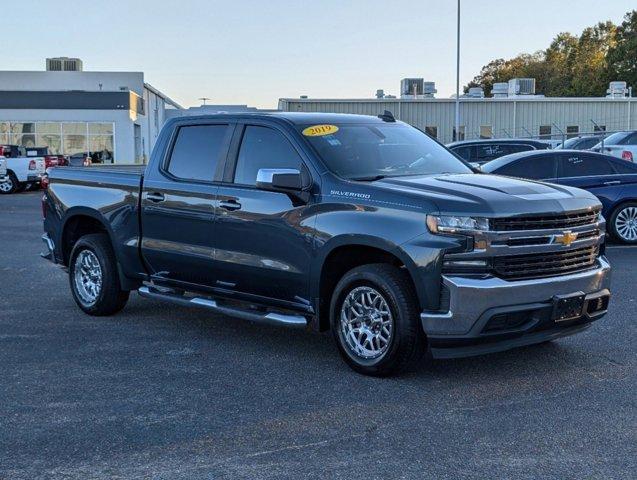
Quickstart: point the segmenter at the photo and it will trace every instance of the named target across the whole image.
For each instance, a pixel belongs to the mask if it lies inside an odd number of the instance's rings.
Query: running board
[[[187,306],[199,306],[218,313],[258,323],[280,326],[299,328],[303,328],[307,326],[308,321],[304,316],[298,315],[293,315],[270,312],[271,313],[257,313],[225,306],[220,306],[214,299],[199,297],[185,297],[181,295],[160,292],[148,286],[143,286],[138,289],[139,295],[146,298],[150,298]]]

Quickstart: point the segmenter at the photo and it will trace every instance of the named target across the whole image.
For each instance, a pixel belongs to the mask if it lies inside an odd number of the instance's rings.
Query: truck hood
[[[581,210],[600,205],[596,197],[585,190],[553,184],[523,180],[502,176],[483,174],[443,174],[445,175],[389,178],[374,182],[375,186],[391,191],[398,190],[404,194],[430,201],[438,207],[440,213],[475,215],[483,215],[494,217],[530,214],[558,213],[568,211]]]

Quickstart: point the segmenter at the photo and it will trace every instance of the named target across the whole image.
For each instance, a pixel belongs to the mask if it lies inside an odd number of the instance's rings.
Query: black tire
[[[121,289],[117,263],[109,238],[106,234],[90,234],[80,238],[75,244],[71,253],[69,264],[69,278],[72,295],[77,304],[85,313],[95,316],[105,316],[117,313],[126,305],[130,292]],[[76,267],[77,259],[81,255],[92,260],[96,258],[99,265],[99,275],[101,282],[101,286],[95,296],[94,300],[88,301],[84,296],[88,293],[80,287],[76,279],[82,284],[80,273]]]
[[[12,194],[18,191],[20,184],[17,179],[17,178],[13,172],[8,172],[7,176],[8,180],[5,182],[3,182],[3,188],[0,188],[0,194]]]
[[[634,216],[637,211],[637,202],[627,202],[618,206],[613,212],[610,218],[609,224],[609,228],[613,238],[620,242],[627,244],[637,244],[637,238],[628,238],[628,231],[619,229],[617,223],[621,213],[624,212],[624,216],[630,211]]]
[[[426,351],[426,339],[420,323],[420,316],[415,292],[407,271],[388,264],[370,264],[354,268],[346,273],[335,287],[330,304],[330,320],[332,332],[342,358],[355,371],[362,374],[374,376],[387,376],[400,373],[409,369],[421,359]],[[358,287],[369,287],[381,295],[388,307],[393,319],[393,330],[383,354],[376,358],[365,358],[356,353],[346,342],[340,319],[344,303],[350,293],[355,294]]]

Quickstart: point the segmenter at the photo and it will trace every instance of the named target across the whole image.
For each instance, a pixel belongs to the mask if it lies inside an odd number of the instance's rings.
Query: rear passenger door
[[[559,154],[559,167],[558,174],[559,178],[558,183],[584,189],[589,191],[597,196],[604,203],[604,201],[612,202],[616,199],[619,193],[622,180],[622,176],[617,173],[609,161],[604,156],[583,152],[564,152]]]
[[[174,132],[165,156],[157,167],[150,169],[144,180],[141,204],[142,256],[156,282],[172,284],[186,288],[214,287],[217,279],[217,273],[214,269],[214,222],[217,194],[225,160],[235,124],[225,123],[185,123],[178,126]]]
[[[309,269],[313,250],[312,245],[315,218],[311,212],[311,204],[300,202],[285,193],[261,190],[256,187],[257,172],[261,169],[291,169],[304,170],[310,174],[303,152],[292,136],[276,125],[265,123],[238,125],[223,183],[218,192],[219,204],[215,238],[216,269],[219,275],[219,286],[245,299],[253,299],[266,303],[274,301],[295,308],[306,308],[310,303],[308,289]]]

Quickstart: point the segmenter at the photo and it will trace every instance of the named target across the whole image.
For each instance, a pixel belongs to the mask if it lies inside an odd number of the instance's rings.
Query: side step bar
[[[187,306],[199,306],[218,313],[258,323],[298,328],[303,328],[307,326],[308,321],[304,316],[275,313],[258,313],[219,305],[213,299],[200,297],[184,297],[180,295],[160,292],[148,286],[143,286],[138,289],[139,295],[146,298],[156,299]]]

